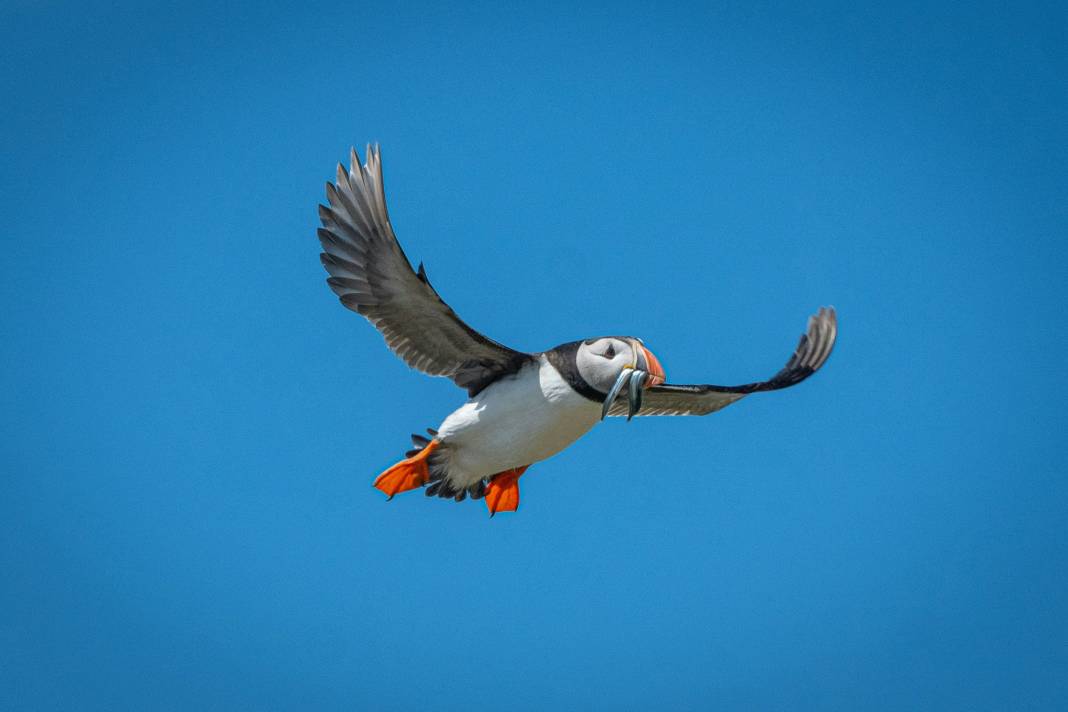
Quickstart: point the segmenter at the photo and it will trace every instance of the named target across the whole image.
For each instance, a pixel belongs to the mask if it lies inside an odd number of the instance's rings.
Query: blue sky
[[[0,565],[0,707],[27,709],[1065,709],[1068,700],[1068,568],[1064,366],[1068,215],[1068,15],[1062,5],[825,4],[802,9],[764,5],[548,5],[276,6],[269,3],[116,5],[10,2],[0,12],[0,179],[5,259],[0,261],[3,337],[0,341]],[[837,306],[841,341],[824,371],[794,390],[755,396],[708,418],[611,421],[523,477],[520,513],[488,519],[481,504],[456,505],[410,494],[386,504],[370,481],[406,449],[408,433],[437,423],[463,400],[458,388],[407,370],[368,324],[336,303],[317,260],[316,207],[337,161],[368,141],[381,142],[392,221],[411,259],[424,261],[437,290],[471,324],[510,346],[533,351],[596,333],[642,336],[676,382],[742,383],[777,371],[817,306]]]

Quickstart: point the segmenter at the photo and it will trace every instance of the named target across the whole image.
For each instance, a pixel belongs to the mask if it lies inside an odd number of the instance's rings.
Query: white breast
[[[601,405],[582,396],[571,388],[543,355],[538,361],[525,366],[516,374],[493,383],[446,418],[440,426],[438,436],[447,447],[449,479],[455,486],[467,486],[496,473],[544,460],[561,451],[583,435],[599,421]]]

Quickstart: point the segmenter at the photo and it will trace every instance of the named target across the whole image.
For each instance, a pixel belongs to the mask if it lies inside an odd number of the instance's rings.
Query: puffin
[[[327,205],[319,204],[321,263],[328,274],[327,283],[345,307],[365,317],[382,334],[388,347],[410,367],[429,375],[447,377],[467,392],[467,400],[435,427],[411,436],[413,446],[401,460],[378,475],[373,484],[391,500],[398,493],[422,488],[429,497],[484,500],[490,515],[519,509],[519,479],[531,465],[547,459],[571,445],[606,417],[707,415],[752,394],[795,386],[816,372],[828,359],[837,338],[837,317],[833,307],[821,308],[808,319],[807,329],[784,368],[767,380],[732,386],[667,383],[662,364],[639,337],[610,335],[570,341],[543,352],[529,353],[507,347],[470,327],[444,301],[430,283],[422,262],[414,271],[392,228],[385,200],[380,147],[368,144],[363,163],[353,147],[348,171],[339,162],[335,182],[326,184]]]

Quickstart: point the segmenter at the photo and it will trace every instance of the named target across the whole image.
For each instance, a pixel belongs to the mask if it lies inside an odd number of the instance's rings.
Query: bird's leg
[[[518,479],[527,469],[530,465],[526,465],[496,474],[491,477],[485,493],[485,499],[491,517],[499,511],[517,511],[519,504],[519,492]]]
[[[429,472],[427,460],[430,454],[440,445],[440,441],[435,438],[415,454],[395,464],[378,476],[373,486],[388,495],[390,499],[397,493],[417,488],[425,484],[429,478]]]

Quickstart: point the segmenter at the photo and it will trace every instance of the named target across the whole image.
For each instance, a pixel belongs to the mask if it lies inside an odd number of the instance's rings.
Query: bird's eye
[[[616,353],[614,349],[612,344],[610,343],[607,348],[603,355],[607,359],[613,359]]]

